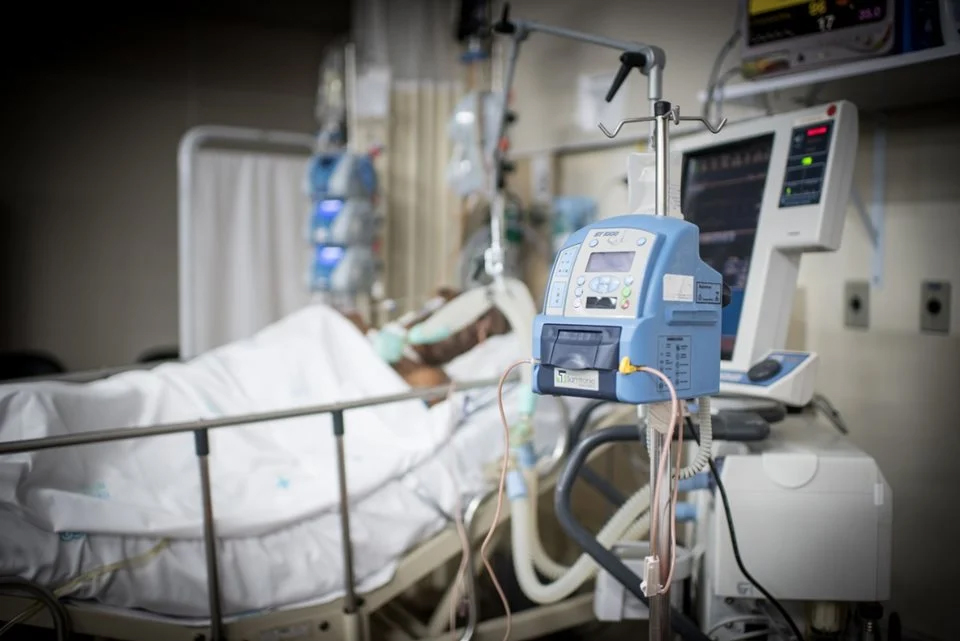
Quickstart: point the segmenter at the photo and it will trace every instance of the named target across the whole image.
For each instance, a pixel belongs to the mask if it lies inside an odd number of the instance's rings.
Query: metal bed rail
[[[199,469],[203,515],[203,527],[211,621],[210,628],[210,641],[221,641],[225,640],[216,543],[216,534],[209,468],[209,430],[325,414],[333,414],[333,433],[336,443],[337,468],[345,582],[344,615],[353,629],[346,632],[351,639],[363,639],[363,625],[359,616],[360,600],[356,591],[351,540],[345,454],[343,438],[345,433],[345,412],[354,409],[389,404],[416,399],[427,400],[441,398],[454,391],[460,392],[497,386],[500,379],[487,379],[439,386],[378,397],[212,419],[137,427],[112,428],[77,434],[0,442],[0,456],[52,449],[193,432]],[[517,375],[506,380],[512,382],[518,379]]]

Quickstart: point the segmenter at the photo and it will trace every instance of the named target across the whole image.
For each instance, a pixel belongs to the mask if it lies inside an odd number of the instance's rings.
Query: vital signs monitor
[[[812,398],[817,358],[815,353],[786,351],[785,346],[802,253],[838,249],[850,193],[858,138],[858,113],[853,103],[837,102],[794,112],[731,124],[718,134],[696,134],[674,140],[671,151],[682,154],[681,209],[685,219],[699,227],[700,257],[721,274],[731,293],[730,304],[722,309],[721,350],[721,392],[772,398],[791,405],[804,405]]]

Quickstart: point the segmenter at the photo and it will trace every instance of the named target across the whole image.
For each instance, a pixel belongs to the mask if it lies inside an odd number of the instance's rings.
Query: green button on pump
[[[631,295],[632,291],[629,287],[625,287],[621,292],[623,297],[628,297]]]

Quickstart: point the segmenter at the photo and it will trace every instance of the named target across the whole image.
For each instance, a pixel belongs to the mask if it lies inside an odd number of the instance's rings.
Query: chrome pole
[[[341,530],[345,588],[344,609],[347,614],[354,614],[358,608],[358,601],[356,592],[353,555],[349,517],[349,502],[346,471],[344,440],[344,422],[343,411],[335,411],[333,415],[333,429],[336,445],[338,483],[339,487],[339,505],[341,521]]]
[[[656,216],[667,216],[667,199],[669,183],[668,170],[669,166],[668,157],[669,152],[668,143],[668,122],[670,118],[671,103],[658,100],[654,105],[656,160],[656,182],[655,186],[656,208]]]
[[[662,589],[657,591],[649,598],[650,626],[650,641],[671,641],[670,605],[669,596],[670,586],[667,582],[670,559],[670,535],[672,526],[670,509],[671,445],[664,433],[662,422],[660,412],[647,413],[649,418],[647,430],[651,437],[648,441],[651,465],[650,474],[651,497],[658,496],[658,503],[650,508],[657,511],[657,530],[651,532],[651,554],[659,559],[659,582]],[[669,102],[660,100],[654,104],[656,152],[656,216],[667,216],[667,198],[669,182],[668,169],[669,144],[668,129],[670,118],[671,106]],[[666,466],[662,484],[659,474],[659,461],[666,452]]]
[[[649,597],[649,608],[650,616],[649,625],[651,641],[670,641],[671,637],[670,607],[669,594],[670,586],[666,582],[670,561],[670,535],[671,529],[669,504],[670,496],[670,481],[660,484],[657,473],[661,456],[665,448],[669,451],[670,445],[663,434],[648,427],[652,434],[650,453],[651,464],[650,475],[651,497],[655,494],[657,487],[661,484],[658,504],[651,507],[658,511],[658,524],[656,534],[651,530],[651,554],[659,558],[660,582],[663,590]],[[672,455],[667,454],[666,478],[670,479]]]
[[[220,641],[224,639],[216,540],[209,465],[209,439],[207,430],[202,429],[194,432],[196,453],[198,458],[199,465],[203,515],[203,528],[209,604],[211,621],[210,626],[211,641]]]

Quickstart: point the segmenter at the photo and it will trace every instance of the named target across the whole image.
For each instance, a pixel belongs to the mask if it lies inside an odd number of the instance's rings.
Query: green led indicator
[[[805,166],[810,166],[813,162],[813,161],[812,157],[807,156],[809,157],[804,157],[802,160],[802,164]]]
[[[792,193],[792,188],[788,187],[786,188],[786,192],[788,195]]]

